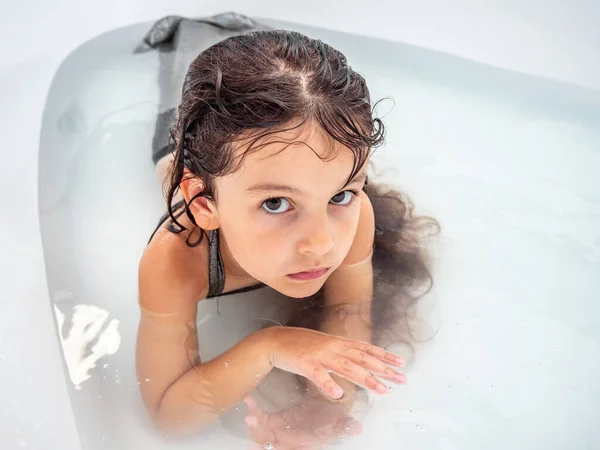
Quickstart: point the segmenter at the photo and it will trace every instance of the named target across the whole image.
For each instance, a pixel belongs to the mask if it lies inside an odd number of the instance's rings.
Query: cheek
[[[253,220],[241,221],[232,228],[229,229],[232,236],[230,248],[238,263],[248,270],[260,271],[264,268],[266,270],[272,270],[274,265],[280,265],[286,260],[287,250],[290,244],[289,234],[265,227],[261,221]]]
[[[357,205],[352,207],[352,210],[346,212],[340,216],[337,222],[337,236],[341,244],[348,244],[349,240],[351,245],[357,232],[360,214],[360,206]]]

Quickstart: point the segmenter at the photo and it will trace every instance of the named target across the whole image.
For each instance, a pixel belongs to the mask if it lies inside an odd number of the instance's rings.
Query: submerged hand
[[[277,450],[318,450],[321,445],[330,443],[334,438],[338,438],[345,434],[350,435],[357,435],[361,433],[363,427],[348,415],[343,408],[330,402],[314,399],[303,400],[300,404],[279,412],[270,414],[263,411],[259,406],[254,398],[248,396],[245,400],[249,410],[246,420],[250,437],[257,444],[259,449],[270,448]]]

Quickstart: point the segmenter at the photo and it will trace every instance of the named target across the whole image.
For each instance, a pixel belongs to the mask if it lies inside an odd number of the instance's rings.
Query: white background
[[[95,4],[72,0],[41,2],[26,1],[4,2],[0,8],[2,58],[0,62],[0,97],[3,107],[0,120],[2,143],[0,206],[0,378],[0,448],[12,449],[20,446],[37,449],[58,448],[66,450],[79,448],[72,418],[48,299],[39,231],[37,203],[37,153],[42,110],[52,77],[65,56],[83,42],[105,31],[132,23],[150,20],[169,14],[205,15],[232,10],[253,16],[273,18],[391,39],[450,53],[497,66],[600,89],[600,3],[592,0],[549,0],[485,2],[472,0],[386,1],[368,3],[376,8],[367,9],[363,1],[329,2],[306,0],[302,2],[194,1],[163,2],[106,0]],[[16,441],[8,429],[16,429],[21,439]]]

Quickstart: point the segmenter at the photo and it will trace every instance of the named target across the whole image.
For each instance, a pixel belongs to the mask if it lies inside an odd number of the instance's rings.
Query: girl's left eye
[[[330,201],[337,205],[341,205],[343,206],[349,204],[357,194],[355,191],[347,190],[339,193],[332,197]]]
[[[273,215],[280,215],[290,210],[291,208],[290,202],[286,199],[282,197],[275,197],[264,201],[261,205],[262,209],[268,214]],[[344,206],[348,205],[358,196],[358,192],[353,190],[346,190],[337,194],[330,199],[330,203],[340,206]]]

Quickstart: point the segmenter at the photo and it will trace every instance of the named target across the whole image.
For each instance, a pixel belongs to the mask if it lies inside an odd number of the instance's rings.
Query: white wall
[[[18,52],[0,62],[0,67],[9,67],[15,63],[42,56],[63,55],[79,43],[113,27],[149,20],[168,14],[205,15],[232,10],[256,16],[275,18],[400,41],[462,56],[498,66],[593,87],[600,88],[600,2],[596,0],[502,0],[498,1],[464,0],[447,1],[443,0],[382,0],[372,3],[373,9],[367,10],[363,0],[332,1],[312,0],[293,2],[228,0],[185,0],[160,2],[144,0],[107,0],[94,4],[69,0],[54,0],[43,3],[32,0],[23,0],[3,14],[3,32],[12,39],[0,43],[14,49],[13,42],[19,41]],[[53,28],[51,48],[42,37]]]
[[[67,54],[84,41],[113,28],[170,14],[205,15],[228,10],[398,40],[447,52],[499,66],[600,89],[600,2],[592,0],[544,0],[488,2],[471,0],[422,0],[418,2],[405,0],[380,0],[368,11],[364,1],[326,2],[319,0],[305,0],[301,2],[180,0],[165,2],[106,0],[94,4],[72,0],[35,1],[21,0],[17,2],[4,1],[0,7],[1,34],[0,97],[3,107],[0,113],[0,135],[2,139],[0,171],[0,206],[0,368],[0,424],[0,448],[60,449],[67,450],[78,448],[66,392],[54,328],[51,322],[39,232],[37,204],[37,153],[42,110],[53,74]]]

